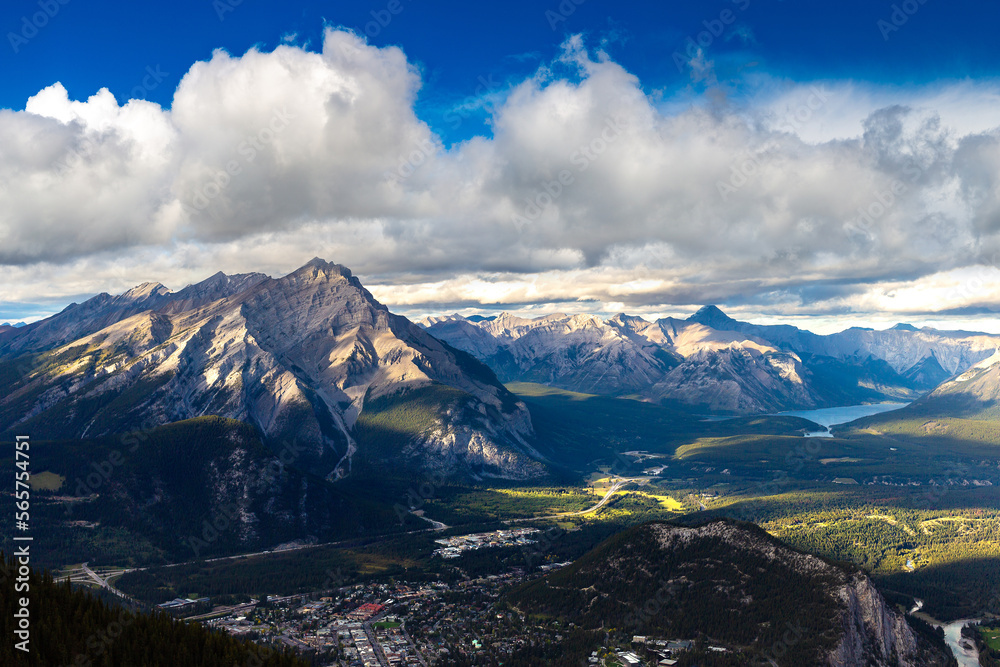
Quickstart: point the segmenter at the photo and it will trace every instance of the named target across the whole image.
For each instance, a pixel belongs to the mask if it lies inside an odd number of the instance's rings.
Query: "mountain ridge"
[[[422,320],[429,332],[485,362],[505,381],[540,382],[575,391],[613,395],[632,395],[652,401],[676,401],[711,411],[727,413],[757,413],[884,401],[913,400],[993,353],[1000,345],[1000,336],[970,332],[947,332],[898,326],[882,331],[854,328],[823,336],[788,325],[758,325],[734,320],[716,306],[705,306],[686,319],[666,317],[652,322],[622,312],[604,321],[596,316],[555,314],[526,319],[505,312],[493,318],[467,319],[458,315]]]
[[[424,449],[408,451],[408,469],[431,469],[446,475],[469,476],[484,474],[521,479],[546,475],[544,464],[528,442],[533,433],[527,408],[503,387],[486,366],[441,342],[378,302],[346,267],[316,258],[277,280],[260,274],[216,275],[176,293],[148,283],[116,297],[97,297],[33,325],[17,337],[0,340],[0,360],[22,368],[9,395],[0,400],[0,433],[29,425],[39,437],[91,437],[212,414],[253,424],[269,443],[291,440],[309,443],[311,449],[299,462],[307,471],[337,479],[350,474],[358,446],[352,430],[367,401],[389,396],[405,403],[408,392],[436,385],[457,390],[435,408],[436,416],[425,432],[413,432],[407,441],[423,441]],[[453,465],[443,472],[434,461],[443,457]]]

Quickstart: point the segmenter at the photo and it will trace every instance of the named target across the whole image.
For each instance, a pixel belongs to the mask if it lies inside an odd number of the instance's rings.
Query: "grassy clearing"
[[[427,513],[433,517],[444,516],[441,512],[447,512],[447,519],[441,519],[450,525],[486,519],[500,520],[514,518],[522,519],[581,511],[593,505],[595,501],[594,496],[586,489],[571,487],[534,487],[530,488],[499,488],[467,490],[446,499],[435,499],[427,502]]]
[[[32,473],[29,481],[32,488],[37,491],[41,490],[54,492],[59,490],[65,481],[65,477],[49,471],[44,471],[37,473]]]
[[[681,512],[685,510],[684,504],[671,496],[647,494],[651,498],[660,502],[664,509],[673,512]]]
[[[995,627],[981,627],[980,631],[983,637],[984,642],[988,645],[991,650],[995,652],[1000,652],[1000,626]]]

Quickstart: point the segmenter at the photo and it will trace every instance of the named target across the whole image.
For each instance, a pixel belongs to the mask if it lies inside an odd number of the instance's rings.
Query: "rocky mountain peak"
[[[201,281],[190,285],[172,294],[170,300],[176,307],[187,308],[208,303],[215,300],[235,295],[269,279],[267,275],[260,273],[253,273],[228,275],[220,271]]]
[[[584,314],[576,314],[568,318],[566,322],[567,327],[572,330],[587,328],[601,328],[604,324],[602,320],[597,316]]]
[[[617,324],[648,324],[648,322],[643,318],[639,316],[629,315],[623,312],[617,314],[608,321]]]
[[[430,327],[436,324],[452,322],[459,322],[466,319],[457,313],[449,315],[437,316],[427,316],[415,322],[417,324],[426,328]]]
[[[494,319],[490,323],[491,328],[498,331],[504,330],[511,331],[528,324],[531,320],[519,317],[508,312],[502,312]]]
[[[317,277],[321,276],[332,277],[342,277],[350,280],[353,276],[352,272],[345,266],[328,261],[318,257],[315,257],[302,267],[293,273],[292,275],[303,273]]]
[[[340,308],[339,304],[345,305],[348,311],[370,309],[387,313],[388,308],[376,300],[347,267],[318,258],[314,258],[295,271],[264,286],[264,290],[271,293],[282,293],[296,296],[285,304],[286,308],[296,303],[299,316],[314,315],[325,310],[324,306]]]
[[[118,299],[125,301],[137,302],[156,298],[168,295],[172,292],[159,282],[144,282],[123,293]]]
[[[712,328],[718,330],[733,330],[733,326],[739,323],[727,315],[719,308],[714,305],[705,305],[688,318],[688,321],[698,323]]]
[[[657,343],[666,341],[662,329],[657,325],[639,316],[630,315],[623,313],[619,313],[607,321],[607,325],[611,327],[627,333],[630,335],[639,334],[645,336],[649,336],[650,332],[655,330],[654,337],[657,338]]]
[[[229,283],[232,278],[220,270],[211,276],[197,283],[192,284],[185,288],[186,289],[192,288],[201,290]]]

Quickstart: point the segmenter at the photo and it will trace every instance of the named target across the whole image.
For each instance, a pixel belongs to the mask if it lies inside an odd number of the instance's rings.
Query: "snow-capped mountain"
[[[583,392],[617,395],[637,395],[655,401],[677,401],[711,410],[746,413],[829,406],[892,399],[912,399],[990,355],[1000,346],[1000,337],[966,332],[943,332],[899,326],[883,332],[852,328],[826,337],[789,326],[763,326],[735,321],[715,306],[706,306],[687,319],[665,318],[652,322],[622,313],[605,321],[590,315],[551,315],[528,320],[508,314],[474,321],[457,315],[421,322],[434,335],[490,364],[503,381],[534,381]]]
[[[933,359],[949,377],[963,371],[979,361],[992,355],[1000,343],[1000,336],[968,331],[942,331],[929,328],[917,329],[911,325],[899,324],[889,329],[878,331],[870,329],[853,327],[834,334],[820,335],[788,325],[759,325],[736,321],[726,316],[715,306],[706,306],[688,320],[699,322],[718,330],[727,330],[758,337],[784,349],[793,350],[802,354],[822,355],[841,360],[851,360],[872,358],[884,361],[898,373],[910,372]]]
[[[404,451],[380,453],[400,464],[456,475],[492,475],[520,479],[544,474],[545,468],[527,441],[533,432],[528,411],[478,361],[449,347],[403,317],[392,314],[369,293],[347,268],[318,259],[277,280],[258,274],[231,276],[220,274],[175,293],[158,284],[143,284],[120,296],[101,295],[0,339],[0,353],[21,371],[0,403],[0,433],[29,426],[37,438],[93,437],[205,415],[217,415],[253,424],[271,444],[291,439],[307,447],[297,464],[334,479],[349,474],[355,457],[368,455],[355,436],[358,419],[372,401],[384,411],[398,408],[405,421],[388,425],[395,433],[413,429]],[[402,406],[419,394],[421,420],[414,420]],[[428,390],[441,389],[429,399]]]

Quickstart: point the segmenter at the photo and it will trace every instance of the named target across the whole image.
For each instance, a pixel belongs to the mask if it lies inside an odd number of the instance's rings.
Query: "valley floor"
[[[919,597],[926,613],[944,622],[1000,612],[1000,435],[984,436],[976,424],[870,425],[834,430],[834,438],[803,438],[811,423],[788,417],[755,417],[704,423],[663,407],[521,385],[516,387],[531,409],[540,440],[562,472],[540,484],[487,482],[471,485],[388,478],[351,481],[352,489],[378,488],[382,522],[368,525],[370,533],[328,544],[304,543],[240,554],[229,551],[170,565],[150,543],[128,550],[128,529],[78,524],[72,511],[59,511],[62,547],[51,546],[49,565],[90,580],[113,578],[113,586],[143,605],[154,606],[176,598],[209,598],[217,610],[202,621],[233,634],[318,655],[319,664],[519,665],[564,664],[548,653],[554,644],[573,659],[594,657],[599,665],[630,664],[628,651],[647,665],[662,659],[651,646],[609,633],[598,635],[525,614],[502,603],[504,591],[577,559],[609,536],[649,520],[697,522],[720,516],[755,523],[793,547],[859,566],[870,574],[889,603],[908,612]],[[716,646],[704,637],[662,637],[654,640],[697,640],[690,651],[675,650],[677,664],[740,665],[740,646]],[[441,558],[439,540],[519,528],[536,529],[519,540],[463,550],[455,558]],[[82,536],[115,544],[103,561],[92,557],[87,572],[73,556]],[[73,507],[83,501],[63,499],[55,474],[42,479],[52,489],[38,489],[40,503]]]

